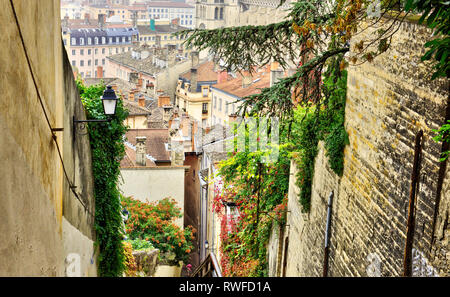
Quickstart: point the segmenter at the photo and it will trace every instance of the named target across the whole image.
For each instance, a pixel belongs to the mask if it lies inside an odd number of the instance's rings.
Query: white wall
[[[133,198],[143,202],[154,202],[169,197],[174,198],[177,202],[177,206],[181,208],[181,213],[184,214],[184,189],[185,167],[173,167],[157,167],[135,168],[122,168],[121,172],[123,180],[120,184],[120,189],[126,197],[133,196]],[[183,218],[179,218],[175,222],[178,226],[183,227]]]

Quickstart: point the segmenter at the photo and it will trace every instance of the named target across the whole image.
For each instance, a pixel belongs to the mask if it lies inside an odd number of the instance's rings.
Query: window
[[[72,55],[76,55],[76,50],[72,50]]]
[[[109,42],[110,44],[114,42],[113,41],[112,37],[109,37]]]
[[[202,113],[204,114],[208,113],[208,103],[203,103],[202,106]]]
[[[217,98],[218,97],[214,96],[214,109],[217,109]]]
[[[96,56],[98,53],[98,49],[95,49],[94,52]]]
[[[91,49],[88,49],[88,50],[87,54],[90,55],[91,55]]]
[[[105,44],[106,42],[106,38],[104,37],[102,37],[101,44]]]
[[[105,65],[105,59],[102,59],[102,65]]]
[[[219,101],[219,111],[222,111],[222,98],[220,98]]]
[[[84,38],[80,38],[80,45],[84,45]]]
[[[105,48],[102,49],[102,54],[105,54]]]
[[[76,38],[71,38],[71,45],[76,45]]]
[[[228,112],[228,105],[226,101],[225,102],[225,113],[227,116]]]
[[[72,60],[72,66],[76,66],[76,61],[74,60]]]
[[[80,60],[80,66],[84,66],[84,60]]]
[[[202,87],[202,91],[203,97],[207,97],[208,95],[208,87],[204,87],[203,89]]]
[[[94,63],[96,67],[98,64],[98,59],[95,59],[95,63]]]
[[[81,49],[80,51],[80,55],[84,55],[84,49]]]
[[[98,37],[95,37],[94,39],[94,43],[97,45],[99,40]]]
[[[91,60],[89,58],[88,62],[88,66],[91,66]]]
[[[91,45],[92,44],[92,40],[89,36],[88,41],[88,45]]]

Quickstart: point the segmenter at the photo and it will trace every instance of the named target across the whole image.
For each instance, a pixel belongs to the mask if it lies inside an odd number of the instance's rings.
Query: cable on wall
[[[60,148],[57,141],[57,137],[54,131],[58,131],[59,129],[52,128],[52,126],[49,120],[48,114],[43,103],[40,93],[31,64],[26,47],[16,12],[13,2],[13,0],[10,0],[10,2],[13,13],[18,30],[21,41],[24,51],[27,62],[31,75],[33,83],[35,87],[38,99],[46,120],[48,126],[52,135],[53,142],[55,143],[57,150],[60,162],[62,166],[65,178],[69,185],[71,191],[84,208],[87,213],[93,217],[95,217],[85,204],[81,199],[78,194],[75,190],[76,186],[74,186],[68,176],[62,156]]]

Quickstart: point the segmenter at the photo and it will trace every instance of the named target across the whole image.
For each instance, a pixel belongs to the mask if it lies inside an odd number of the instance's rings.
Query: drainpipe
[[[329,237],[331,219],[332,203],[334,192],[332,191],[329,196],[328,201],[326,229],[325,238],[324,256],[323,273],[323,277],[327,277],[328,275],[328,268],[329,248]]]

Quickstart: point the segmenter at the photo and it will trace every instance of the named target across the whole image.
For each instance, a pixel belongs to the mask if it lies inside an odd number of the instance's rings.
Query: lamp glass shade
[[[114,115],[116,111],[117,99],[117,97],[114,91],[111,86],[107,86],[107,89],[105,90],[103,95],[101,99],[102,99],[103,106],[105,115]]]
[[[114,115],[115,113],[117,101],[117,99],[102,99],[104,111],[105,115]]]

